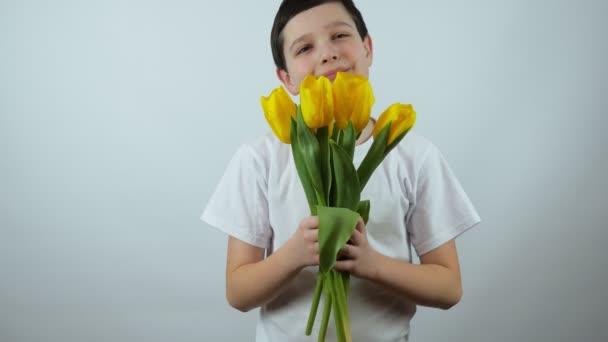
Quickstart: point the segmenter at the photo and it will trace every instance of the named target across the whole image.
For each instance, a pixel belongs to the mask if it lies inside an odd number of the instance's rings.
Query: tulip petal
[[[390,122],[392,123],[387,143],[387,145],[392,144],[404,131],[411,129],[415,123],[416,115],[411,104],[405,104],[395,103],[385,110],[380,116],[374,129],[374,137],[376,137],[383,128]]]
[[[288,144],[291,142],[290,132],[291,118],[295,116],[296,108],[295,104],[282,86],[281,87],[274,89],[268,97],[261,97],[260,102],[264,112],[265,117],[273,132],[277,137],[281,141]]]
[[[342,130],[346,128],[349,121],[353,122],[357,131],[360,132],[368,123],[371,113],[371,108],[375,100],[373,94],[371,86],[367,78],[361,75],[352,74],[339,71],[333,83],[334,105],[334,114],[337,124]]]
[[[321,127],[327,126],[334,120],[334,107],[331,81],[325,77],[316,78],[312,75],[307,75],[300,85],[300,104],[304,121],[309,128],[313,129],[317,129]]]

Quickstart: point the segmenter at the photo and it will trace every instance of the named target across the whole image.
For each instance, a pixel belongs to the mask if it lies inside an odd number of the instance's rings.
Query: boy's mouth
[[[323,74],[323,75],[331,81],[334,81],[336,77],[338,72],[347,72],[351,69],[349,68],[338,68],[329,71]]]

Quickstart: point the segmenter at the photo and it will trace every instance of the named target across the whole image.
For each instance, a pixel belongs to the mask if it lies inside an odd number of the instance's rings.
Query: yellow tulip
[[[261,98],[261,103],[266,119],[277,138],[287,144],[291,143],[290,131],[291,117],[295,118],[296,112],[296,105],[282,86],[273,90],[269,96]]]
[[[373,134],[375,139],[380,131],[390,122],[392,122],[388,136],[387,145],[389,145],[400,135],[413,127],[416,119],[416,113],[411,104],[405,104],[395,103],[385,110],[380,116],[375,126]]]
[[[334,114],[337,126],[344,130],[348,124],[351,119],[357,132],[362,131],[368,123],[371,113],[371,109],[375,101],[370,83],[367,78],[361,75],[349,74],[351,73],[338,72],[332,86],[334,98]]]
[[[334,106],[331,81],[323,76],[316,78],[312,75],[308,75],[301,83],[300,88],[300,105],[303,118],[307,126],[312,129],[317,129],[329,125],[333,119],[333,114]]]

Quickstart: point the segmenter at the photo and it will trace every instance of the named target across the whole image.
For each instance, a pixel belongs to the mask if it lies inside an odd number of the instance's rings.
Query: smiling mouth
[[[331,81],[335,80],[336,77],[338,72],[347,72],[351,69],[349,68],[347,69],[340,69],[326,73],[323,75]]]

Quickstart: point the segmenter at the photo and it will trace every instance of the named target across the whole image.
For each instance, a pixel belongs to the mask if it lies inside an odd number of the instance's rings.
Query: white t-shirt
[[[427,139],[412,130],[389,154],[375,171],[361,194],[361,200],[370,199],[371,207],[367,228],[369,245],[381,254],[408,262],[412,261],[412,245],[418,255],[422,255],[458,236],[481,221],[478,214],[439,150]],[[204,222],[244,242],[267,249],[270,254],[290,239],[303,218],[310,215],[307,201],[294,164],[290,145],[284,144],[270,133],[254,141],[243,145],[232,159],[201,217]],[[371,282],[352,277],[350,285],[349,306],[350,323],[353,339],[357,341],[407,341],[410,321],[417,309],[414,304],[396,296]],[[318,267],[308,267],[301,271],[281,294],[261,308],[256,335],[256,342],[278,342],[313,341],[317,339],[323,308],[321,301],[312,335],[308,337],[304,334],[316,281]],[[358,167],[372,143],[372,138],[355,148],[354,164]],[[328,329],[326,342],[335,341],[333,318]]]

